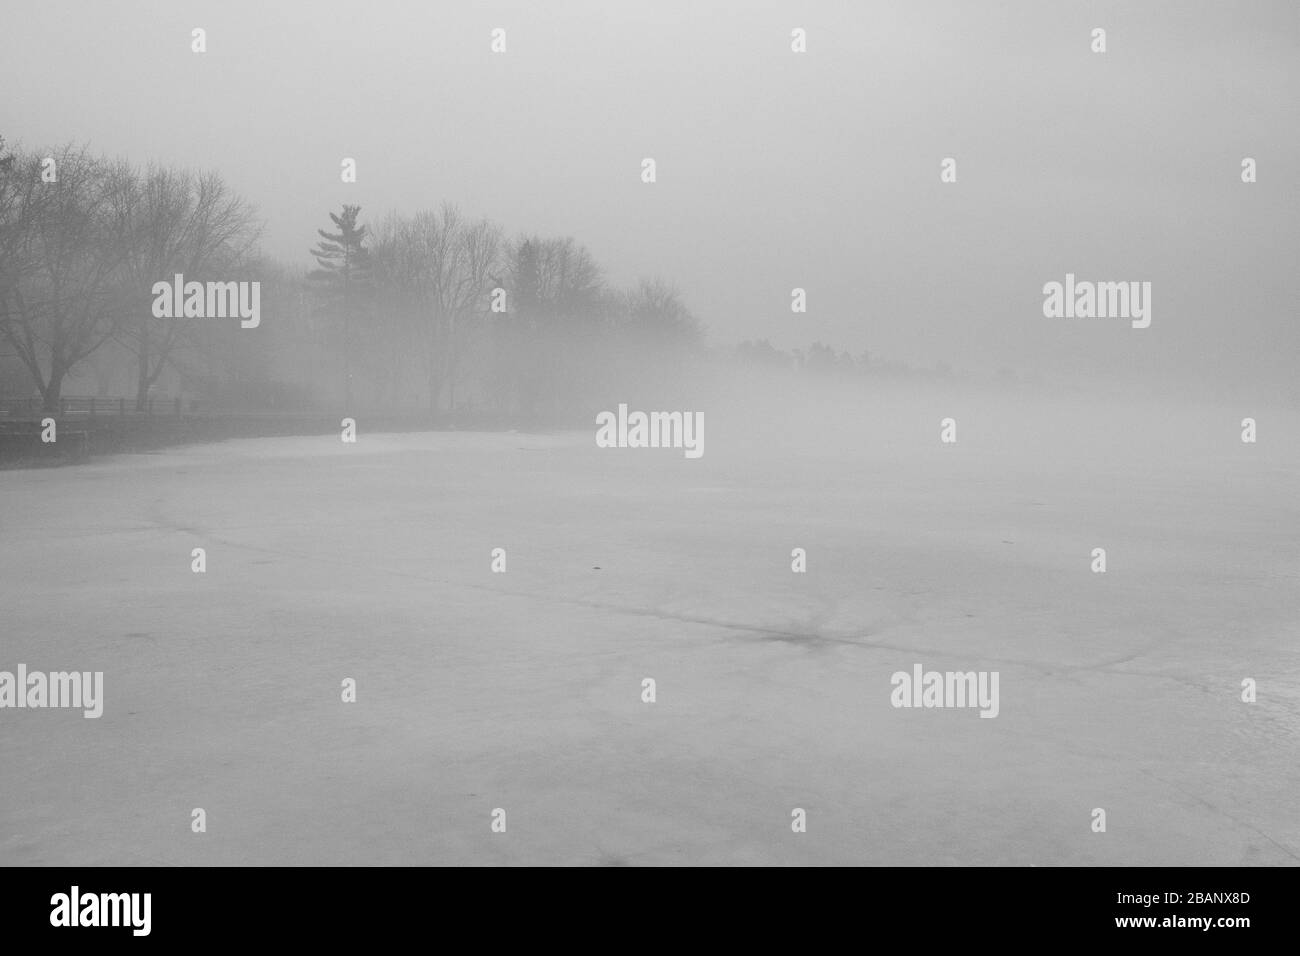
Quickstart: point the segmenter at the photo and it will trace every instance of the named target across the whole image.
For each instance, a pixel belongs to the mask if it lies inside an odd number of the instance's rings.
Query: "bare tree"
[[[34,154],[18,155],[0,174],[0,334],[21,360],[39,389],[45,413],[58,412],[64,379],[73,368],[107,341],[119,329],[124,303],[120,281],[124,250],[113,240],[104,162],[71,144],[45,155],[54,161],[52,182],[42,178],[44,158]]]
[[[385,301],[408,321],[407,331],[421,359],[426,379],[430,412],[438,413],[444,388],[448,391],[450,405],[454,407],[457,376],[471,322],[486,312],[495,274],[500,268],[503,240],[500,228],[487,220],[467,221],[454,205],[445,204],[438,209],[419,212],[408,218],[390,214],[381,224],[374,248],[377,285],[383,286]]]
[[[598,364],[591,353],[607,314],[609,303],[601,269],[589,251],[571,238],[523,237],[514,242],[509,251],[508,271],[518,313],[503,344],[504,373],[514,380],[520,410],[529,409],[535,414],[556,414],[561,404],[572,400]]]
[[[382,338],[389,371],[388,380],[394,395],[401,394],[408,358],[413,351],[410,345],[422,306],[422,263],[412,235],[410,220],[390,212],[371,231],[370,261],[375,303],[376,331]]]
[[[149,391],[177,349],[195,343],[195,326],[183,320],[153,317],[150,291],[156,281],[170,281],[176,273],[186,276],[186,281],[228,277],[229,272],[249,265],[260,230],[253,208],[232,192],[219,175],[153,166],[141,171],[120,162],[111,172],[109,190],[114,234],[124,253],[123,271],[131,302],[131,319],[122,327],[122,338],[136,358],[136,407],[143,411]]]
[[[499,271],[504,245],[503,233],[499,227],[485,218],[462,224],[457,244],[459,251],[459,280],[450,301],[451,327],[449,337],[451,344],[446,373],[449,386],[449,406],[455,410],[455,389],[461,362],[467,350],[468,333],[472,333],[482,317],[489,313],[491,291],[499,285],[495,273]]]
[[[419,276],[421,310],[417,317],[416,336],[426,373],[430,412],[439,412],[443,385],[453,364],[450,356],[454,347],[451,335],[454,321],[452,313],[458,276],[458,234],[462,224],[460,211],[452,204],[444,204],[437,210],[425,210],[414,214],[411,226],[417,256],[422,266]]]
[[[625,294],[625,310],[631,333],[635,339],[660,349],[670,350],[677,347],[697,344],[701,337],[700,323],[686,306],[679,290],[669,282],[659,278],[641,278],[635,288]]]

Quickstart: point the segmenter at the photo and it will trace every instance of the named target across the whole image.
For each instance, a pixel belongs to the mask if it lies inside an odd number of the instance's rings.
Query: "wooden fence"
[[[114,399],[69,396],[60,399],[60,407],[55,417],[61,419],[72,417],[92,418],[113,416],[122,417],[137,415],[149,416],[160,415],[180,416],[182,412],[182,401],[180,397],[169,399],[148,399],[143,411],[137,412],[135,400],[122,398]],[[38,420],[46,415],[41,398],[12,399],[0,399],[0,420]]]

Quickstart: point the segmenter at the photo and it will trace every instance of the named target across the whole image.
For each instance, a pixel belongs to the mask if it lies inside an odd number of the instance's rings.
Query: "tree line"
[[[357,205],[345,205],[317,235],[311,271],[272,261],[258,249],[263,227],[252,206],[229,187],[219,174],[106,159],[74,144],[43,151],[7,149],[0,137],[0,346],[21,366],[47,411],[56,411],[67,380],[92,372],[101,384],[129,375],[136,407],[142,409],[159,380],[205,401],[286,408],[350,407],[420,408],[433,415],[472,407],[515,419],[557,419],[576,413],[609,387],[651,387],[701,348],[702,328],[674,287],[661,279],[642,279],[629,289],[615,289],[589,250],[570,237],[508,236],[497,223],[467,215],[451,204],[414,212],[390,212],[366,224]],[[155,318],[151,288],[179,273],[188,281],[260,281],[264,322],[255,332],[199,319]]]

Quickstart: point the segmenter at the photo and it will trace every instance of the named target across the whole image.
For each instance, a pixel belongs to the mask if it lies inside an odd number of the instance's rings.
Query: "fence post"
[[[125,406],[126,401],[125,398],[119,398],[119,416],[124,417],[126,413]]]
[[[67,406],[68,400],[65,398],[61,398],[59,408],[59,414],[61,418],[66,417],[67,413]]]
[[[180,396],[176,396],[174,402],[175,409],[175,413],[176,417],[180,417],[181,413],[182,404]]]

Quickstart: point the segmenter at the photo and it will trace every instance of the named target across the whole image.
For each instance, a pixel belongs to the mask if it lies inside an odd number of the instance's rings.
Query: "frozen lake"
[[[0,669],[104,671],[104,716],[94,721],[68,710],[0,710],[0,864],[1296,864],[1300,848],[1300,442],[1261,413],[1259,444],[1239,442],[1241,409],[1180,411],[962,401],[956,446],[938,442],[944,400],[927,398],[881,414],[822,417],[815,428],[776,399],[759,415],[710,408],[701,460],[671,450],[597,449],[592,430],[557,434],[367,434],[348,446],[336,436],[246,440],[92,461],[80,467],[0,473]],[[1000,672],[1000,713],[891,707],[891,673],[926,669]],[[808,573],[791,573],[794,547],[807,549]],[[1107,549],[1107,573],[1091,572],[1092,548]],[[1242,679],[1258,681],[1258,703],[1241,702]],[[807,833],[791,833],[793,807],[807,810]],[[194,547],[206,548],[207,573],[190,572]],[[491,572],[491,550],[506,549],[507,573]],[[190,832],[194,807],[206,810],[207,833]],[[1091,832],[1092,808],[1106,809],[1106,833]],[[342,679],[356,679],[357,702],[341,702]],[[507,810],[506,834],[489,828],[496,807]],[[657,701],[641,702],[644,677],[656,680]]]

